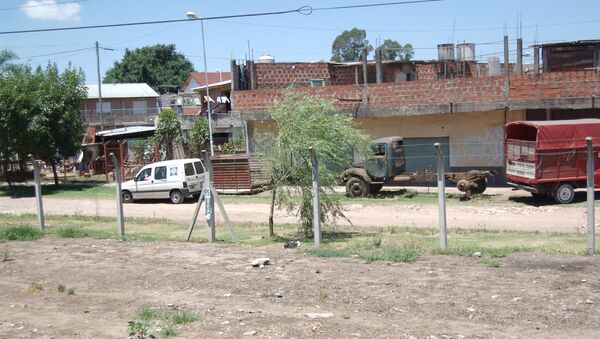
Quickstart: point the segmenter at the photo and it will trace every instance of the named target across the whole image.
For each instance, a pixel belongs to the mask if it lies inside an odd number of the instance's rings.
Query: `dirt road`
[[[496,205],[493,201],[486,205],[447,205],[448,228],[475,228],[574,232],[586,223],[586,208],[578,207],[553,205],[537,207],[525,205]],[[418,227],[438,227],[438,209],[436,204],[410,204],[400,203],[396,205],[371,205],[353,204],[347,205],[347,216],[355,226],[372,227],[405,226]],[[116,216],[116,206],[113,200],[92,199],[86,200],[47,198],[44,201],[44,211],[49,214],[68,215],[80,214],[87,215]],[[145,217],[173,219],[185,223],[190,221],[195,207],[194,201],[188,200],[185,204],[175,205],[165,202],[157,202],[124,204],[125,217]],[[266,223],[268,221],[269,205],[265,203],[225,203],[229,218],[234,222]],[[34,198],[14,198],[0,197],[0,213],[36,213]],[[277,223],[296,223],[296,217],[278,211],[275,218]],[[221,214],[217,214],[217,222],[222,222]],[[341,226],[348,223],[344,221],[340,221]]]
[[[600,257],[524,253],[499,259],[500,268],[491,268],[480,263],[478,258],[450,256],[425,257],[414,263],[364,263],[352,258],[316,258],[305,255],[301,249],[285,250],[279,246],[257,248],[244,246],[183,243],[142,243],[107,240],[45,238],[35,242],[0,242],[0,249],[8,249],[10,260],[0,263],[0,338],[125,338],[129,320],[138,319],[137,312],[142,308],[170,312],[176,309],[198,315],[198,321],[185,325],[175,325],[179,338],[257,337],[268,338],[423,338],[434,335],[438,338],[524,338],[541,337],[564,338],[596,338],[600,332],[600,282],[597,273],[600,269]],[[258,257],[270,257],[273,264],[260,268],[252,268],[249,262]],[[73,295],[56,291],[59,283],[75,290]],[[30,287],[34,281],[44,289],[36,291]],[[151,328],[164,328],[164,322],[160,321]]]

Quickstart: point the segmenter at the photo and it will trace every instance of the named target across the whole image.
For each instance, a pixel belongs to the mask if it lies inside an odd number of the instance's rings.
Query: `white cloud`
[[[21,6],[21,10],[30,18],[40,20],[65,21],[74,21],[79,20],[79,13],[81,9],[80,5],[76,3],[57,3],[56,0],[30,0]]]

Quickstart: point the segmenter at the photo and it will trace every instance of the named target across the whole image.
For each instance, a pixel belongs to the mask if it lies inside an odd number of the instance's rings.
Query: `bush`
[[[14,226],[0,229],[0,241],[31,241],[39,239],[44,236],[44,232],[37,228],[30,226]]]

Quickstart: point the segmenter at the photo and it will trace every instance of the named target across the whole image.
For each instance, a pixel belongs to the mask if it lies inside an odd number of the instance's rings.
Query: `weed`
[[[29,241],[36,240],[42,237],[44,233],[40,229],[30,226],[11,226],[13,227],[0,228],[0,241]]]
[[[315,256],[320,257],[346,257],[351,256],[350,252],[344,249],[330,248],[321,247],[319,248],[312,248],[308,250],[308,253]]]
[[[185,324],[194,322],[198,320],[197,316],[191,313],[183,311],[178,311],[173,314],[172,319],[173,323],[176,324]]]
[[[347,320],[350,319],[350,316],[346,314],[344,314],[342,315],[343,319]]]
[[[57,291],[61,293],[65,292],[66,288],[65,285],[61,284],[60,283],[57,287]]]
[[[175,328],[171,327],[168,327],[164,328],[162,332],[161,332],[164,337],[172,337],[177,335],[177,332]]]
[[[500,267],[500,262],[497,260],[496,260],[489,258],[482,258],[480,261],[480,263],[490,268],[496,268]]]
[[[158,311],[149,309],[148,308],[145,308],[138,310],[138,317],[142,320],[150,320],[162,318],[162,314]]]
[[[150,338],[154,338],[154,333],[155,331],[150,328],[154,325],[154,321],[144,321],[134,320],[128,322],[128,335],[133,337],[137,339],[141,339],[149,337]]]
[[[89,234],[85,231],[80,228],[70,227],[64,227],[57,230],[57,235],[62,238],[81,238],[89,236]]]
[[[2,252],[1,256],[2,262],[11,260],[10,259],[10,251],[7,249],[3,249]]]
[[[39,292],[43,290],[43,285],[42,287],[41,283],[35,281],[31,283],[28,290],[33,293]]]
[[[382,240],[380,236],[376,236],[371,239],[372,245],[374,247],[380,247]]]
[[[319,300],[321,301],[325,301],[329,296],[329,294],[325,292],[321,291],[319,293]]]
[[[73,288],[69,288],[67,291],[67,295],[74,295],[75,293],[75,289]]]

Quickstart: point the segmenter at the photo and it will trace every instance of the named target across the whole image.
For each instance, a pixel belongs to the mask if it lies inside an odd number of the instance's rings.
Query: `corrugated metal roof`
[[[101,131],[96,133],[97,136],[102,136],[106,137],[109,136],[126,135],[139,133],[152,131],[156,130],[156,126],[130,126],[132,127],[127,127],[107,130]]]
[[[228,85],[230,86],[231,84],[231,80],[227,80],[219,82],[210,84],[209,84],[208,88],[211,89],[211,88],[224,87]],[[205,86],[198,86],[200,87],[195,87],[190,89],[191,91],[195,91],[199,90],[204,89],[207,87]]]
[[[101,91],[102,89],[102,97],[105,98],[157,98],[159,95],[149,86],[145,83],[120,83],[116,84],[102,84]],[[88,99],[98,99],[98,85],[86,85],[88,89]]]

